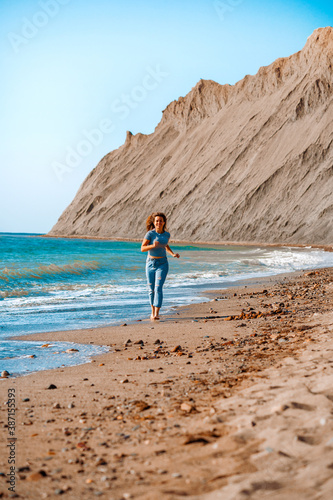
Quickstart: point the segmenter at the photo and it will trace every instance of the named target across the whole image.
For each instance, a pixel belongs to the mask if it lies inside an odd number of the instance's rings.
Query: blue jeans
[[[162,304],[163,299],[163,295],[162,288],[164,284],[169,268],[168,260],[167,257],[159,258],[154,258],[152,259],[148,257],[146,264],[146,273],[148,285],[149,293],[149,299],[152,306],[160,308]]]

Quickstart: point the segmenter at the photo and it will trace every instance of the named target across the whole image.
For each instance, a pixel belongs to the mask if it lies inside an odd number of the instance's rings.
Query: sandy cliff
[[[260,68],[256,75],[246,77],[233,86],[202,80],[185,96],[169,104],[154,132],[149,135],[127,133],[126,143],[104,157],[86,178],[74,199],[51,230],[49,235],[80,235],[141,238],[145,231],[144,223],[148,213],[157,210],[165,211],[169,216],[169,226],[173,239],[217,241],[248,241],[328,244],[333,242],[333,70],[333,27],[315,30],[301,51],[286,58],[280,58],[269,66]]]

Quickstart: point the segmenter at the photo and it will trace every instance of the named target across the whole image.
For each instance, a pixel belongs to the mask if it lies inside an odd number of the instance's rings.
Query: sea
[[[86,345],[69,342],[47,342],[47,334],[44,342],[15,340],[11,337],[44,332],[85,329],[126,323],[149,319],[150,311],[145,273],[145,262],[148,254],[140,252],[140,242],[61,238],[51,238],[36,234],[0,233],[0,371],[7,370],[12,376],[23,375],[36,371],[88,362],[92,356],[109,351],[109,346]],[[204,291],[216,289],[226,289],[245,279],[256,278],[307,269],[333,266],[333,253],[313,248],[228,246],[171,244],[172,249],[180,254],[180,259],[169,257],[169,272],[164,288],[163,313],[171,313],[178,306],[208,300]]]

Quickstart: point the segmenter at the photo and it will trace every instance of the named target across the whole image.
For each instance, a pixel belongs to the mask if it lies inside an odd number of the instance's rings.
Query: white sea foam
[[[72,342],[53,342],[48,344],[48,347],[43,347],[47,342],[21,341],[2,341],[0,348],[0,371],[7,370],[12,376],[27,374],[36,371],[55,368],[62,366],[70,366],[89,362],[92,356],[105,353],[109,351],[108,346],[97,346],[81,344],[77,344]],[[70,349],[75,349],[75,351],[67,351]]]

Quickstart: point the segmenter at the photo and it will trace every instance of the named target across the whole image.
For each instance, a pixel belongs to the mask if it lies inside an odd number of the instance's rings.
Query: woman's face
[[[156,230],[161,231],[162,231],[165,224],[163,217],[159,216],[156,216],[154,220],[154,225]]]

